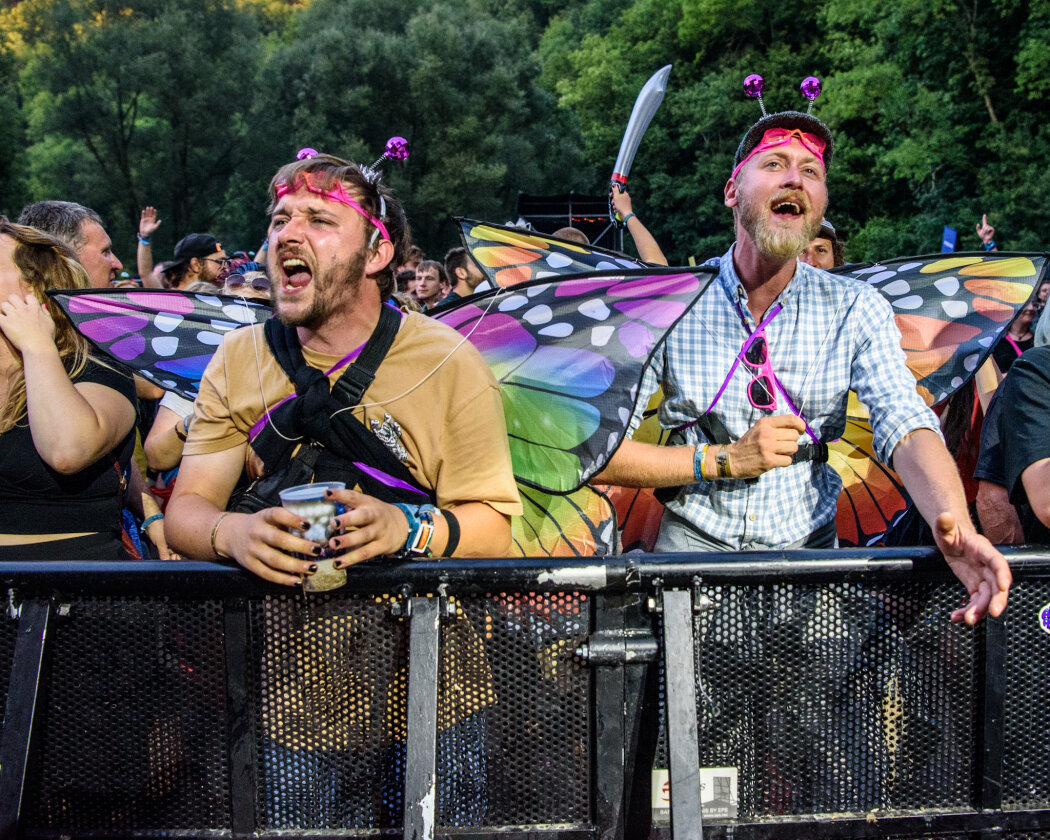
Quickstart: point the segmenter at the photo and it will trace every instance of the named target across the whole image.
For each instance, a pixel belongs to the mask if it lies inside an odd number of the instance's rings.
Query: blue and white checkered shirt
[[[913,375],[909,372],[889,303],[875,289],[856,279],[833,275],[800,262],[792,279],[777,300],[784,307],[766,328],[770,360],[777,377],[822,443],[839,439],[845,428],[848,392],[853,389],[870,410],[876,455],[885,463],[902,437],[921,427],[940,432],[937,419],[918,394]],[[805,462],[770,470],[757,479],[688,484],[667,507],[700,530],[738,549],[785,546],[803,539],[834,518],[841,484],[838,474],[827,463]],[[673,429],[696,420],[714,399],[747,336],[736,305],[754,331],[756,324],[747,306],[748,297],[736,274],[731,251],[706,263],[720,268],[718,279],[674,328],[642,380],[640,407],[630,425],[636,428],[647,399],[661,382],[665,397],[658,415],[663,428]],[[792,413],[779,393],[777,410],[769,412],[754,408],[746,395],[752,372],[741,363],[712,411],[736,441],[764,415]],[[695,444],[706,440],[694,425],[684,432],[685,442]],[[804,432],[799,444],[813,442]]]

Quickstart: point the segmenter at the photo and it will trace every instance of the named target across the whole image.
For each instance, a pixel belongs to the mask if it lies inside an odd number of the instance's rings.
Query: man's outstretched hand
[[[979,534],[967,523],[960,525],[952,514],[945,513],[938,516],[933,530],[936,543],[953,572],[966,588],[969,595],[969,602],[952,613],[951,620],[957,622],[962,621],[973,626],[987,614],[997,618],[1006,607],[1012,576],[1005,558],[985,537]]]

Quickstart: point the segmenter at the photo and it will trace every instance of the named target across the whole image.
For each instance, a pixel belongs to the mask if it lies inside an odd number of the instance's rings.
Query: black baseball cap
[[[207,257],[221,250],[220,246],[216,238],[210,234],[200,233],[192,233],[180,240],[175,246],[170,268],[186,262],[193,258],[202,258]]]

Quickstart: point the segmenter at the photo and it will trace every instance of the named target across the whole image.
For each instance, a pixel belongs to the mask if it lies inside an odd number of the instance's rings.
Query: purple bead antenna
[[[812,102],[821,94],[822,86],[820,79],[814,76],[809,76],[802,81],[800,88],[803,95]]]
[[[297,152],[296,157],[297,160],[304,160],[318,156],[319,153],[315,149],[308,147],[304,147]]]
[[[745,78],[743,86],[745,92],[749,97],[758,98],[762,95],[764,87],[764,80],[762,76],[757,74],[750,74]]]
[[[409,156],[409,144],[405,137],[395,136],[386,141],[384,157],[394,160],[403,161]]]

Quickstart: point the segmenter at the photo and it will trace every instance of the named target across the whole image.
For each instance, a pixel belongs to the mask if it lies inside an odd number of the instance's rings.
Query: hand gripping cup
[[[345,489],[345,482],[321,482],[295,486],[281,490],[279,494],[283,507],[291,511],[310,524],[306,530],[292,529],[293,534],[318,543],[324,546],[335,532],[330,526],[330,520],[345,511],[345,506],[324,497],[327,490]],[[304,579],[305,591],[317,592],[331,590],[346,584],[346,569],[333,569],[333,556],[316,559],[317,571]]]

